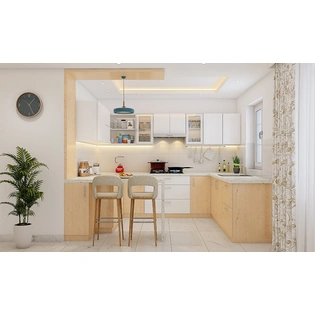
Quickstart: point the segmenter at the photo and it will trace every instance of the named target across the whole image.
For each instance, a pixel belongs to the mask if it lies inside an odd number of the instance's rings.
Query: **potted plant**
[[[240,173],[240,158],[236,155],[232,157],[233,163],[234,164],[233,169],[234,173]]]
[[[30,246],[32,239],[32,226],[29,220],[30,216],[34,216],[35,212],[31,209],[34,205],[38,205],[38,200],[43,198],[44,194],[41,190],[42,180],[36,178],[41,171],[41,167],[45,167],[48,168],[46,164],[40,162],[25,149],[18,146],[16,155],[8,153],[1,154],[1,156],[6,156],[11,158],[16,163],[12,164],[7,164],[5,172],[1,172],[0,175],[5,175],[9,176],[9,179],[0,180],[0,183],[8,183],[14,187],[14,191],[10,193],[8,197],[14,199],[14,202],[0,202],[0,204],[6,204],[12,206],[13,210],[8,215],[13,215],[18,217],[18,223],[14,225],[14,229],[13,233],[15,242],[17,248],[27,248]]]

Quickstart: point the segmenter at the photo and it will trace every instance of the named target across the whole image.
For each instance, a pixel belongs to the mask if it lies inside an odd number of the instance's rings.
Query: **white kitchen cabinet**
[[[134,115],[130,115],[112,114],[110,118],[111,133],[110,137],[111,141],[112,144],[126,145],[128,144],[128,140],[130,140],[130,144],[134,144],[135,143],[136,133],[136,116]]]
[[[203,144],[203,114],[187,114],[186,117],[186,144],[189,145],[196,145]]]
[[[221,113],[206,113],[203,120],[204,122],[203,135],[204,135],[203,139],[203,144],[210,145],[219,145],[223,144],[223,118]]]
[[[98,122],[97,126],[98,130],[98,140],[102,142],[109,143],[110,143],[110,112],[104,105],[99,102],[98,103],[98,114],[97,118]]]
[[[172,175],[168,176],[163,176],[165,184],[165,197],[164,201],[165,209],[165,213],[177,213],[181,214],[190,213],[190,176],[180,175]],[[157,213],[161,213],[161,190],[159,185],[158,195],[156,201]],[[151,200],[145,200],[145,213],[152,213],[152,204]],[[145,187],[145,191],[151,191],[151,187]]]
[[[137,126],[136,131],[136,143],[139,144],[153,144],[153,115],[149,114],[145,115],[141,115],[136,115]]]
[[[223,116],[223,144],[226,145],[235,145],[240,144],[240,114],[238,113],[224,113]]]
[[[154,114],[154,137],[185,137],[186,135],[186,114],[175,113],[173,114]]]
[[[93,143],[109,143],[110,139],[110,113],[108,109],[101,103],[95,100],[91,101],[76,101],[76,140],[79,141]]]

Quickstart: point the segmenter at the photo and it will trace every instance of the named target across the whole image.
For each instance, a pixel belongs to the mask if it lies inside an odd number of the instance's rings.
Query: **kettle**
[[[124,168],[120,163],[116,168],[116,173],[123,173],[124,172]]]

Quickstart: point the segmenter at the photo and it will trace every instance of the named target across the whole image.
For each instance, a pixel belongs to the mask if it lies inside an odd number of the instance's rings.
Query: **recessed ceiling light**
[[[102,85],[104,85],[104,82],[101,82]]]
[[[107,90],[108,93],[110,93],[110,90]]]
[[[237,83],[239,83],[239,80],[234,81]]]

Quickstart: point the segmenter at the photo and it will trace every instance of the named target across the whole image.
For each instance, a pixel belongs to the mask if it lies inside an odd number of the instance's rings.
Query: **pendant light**
[[[116,114],[132,114],[134,113],[134,109],[125,107],[125,98],[124,83],[124,79],[127,77],[125,76],[120,77],[123,79],[123,102],[122,107],[116,108],[112,111]]]

